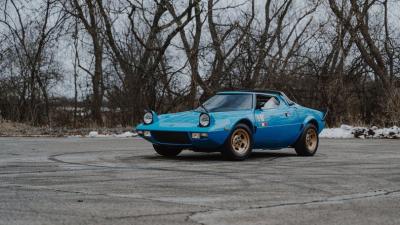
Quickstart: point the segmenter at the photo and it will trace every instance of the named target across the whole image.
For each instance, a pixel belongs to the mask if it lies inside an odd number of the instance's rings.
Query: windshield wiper
[[[205,106],[204,107],[203,102],[202,104],[199,98],[198,102],[200,107],[203,108],[206,113],[209,113]]]

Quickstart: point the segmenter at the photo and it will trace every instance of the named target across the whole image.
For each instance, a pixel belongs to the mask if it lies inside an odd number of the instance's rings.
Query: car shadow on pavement
[[[276,151],[257,151],[252,153],[249,159],[257,159],[268,158],[293,157],[297,157],[297,154],[295,153],[282,152]]]
[[[143,156],[143,159],[156,160],[161,160],[182,161],[194,161],[192,162],[201,161],[228,161],[230,160],[225,160],[220,153],[208,153],[188,152],[182,152],[181,154],[175,157],[171,158],[161,156],[157,155],[151,155]],[[294,153],[282,152],[274,151],[276,152],[266,151],[255,151],[257,152],[253,152],[249,158],[244,161],[250,161],[270,159],[289,157],[296,157],[298,156]]]

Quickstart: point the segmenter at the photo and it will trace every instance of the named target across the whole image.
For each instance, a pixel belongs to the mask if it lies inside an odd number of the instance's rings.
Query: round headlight
[[[153,122],[153,114],[150,112],[146,112],[144,115],[144,116],[143,120],[145,124],[149,124]]]
[[[200,126],[204,127],[209,126],[210,122],[210,116],[208,114],[204,113],[203,112],[200,116],[199,121]]]

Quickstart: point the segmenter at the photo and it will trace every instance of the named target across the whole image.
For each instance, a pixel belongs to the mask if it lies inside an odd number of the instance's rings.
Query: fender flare
[[[307,116],[304,120],[302,124],[301,130],[301,134],[304,130],[304,127],[309,123],[313,123],[316,127],[318,131],[320,130],[320,126],[317,119],[315,117],[308,115],[310,116]]]
[[[304,131],[304,129],[308,123],[313,122],[317,127],[318,130],[320,128],[318,128],[319,126],[317,121],[312,115],[311,117],[310,115],[306,117],[301,124],[301,127],[297,136],[296,141],[290,146],[294,146],[296,144],[303,133]]]
[[[243,123],[248,126],[249,126],[249,128],[252,132],[252,137],[256,131],[255,129],[256,129],[254,124],[249,118],[243,117],[245,118],[240,118],[235,121],[230,123],[229,130],[226,130],[224,126],[224,130],[229,134],[227,135],[225,141],[224,139],[224,143],[229,136],[230,136],[233,131],[233,128],[237,125],[241,123]]]
[[[242,118],[238,119],[235,123],[231,123],[233,124],[230,129],[230,132],[232,132],[232,128],[236,126],[236,125],[240,123],[244,123],[245,125],[249,126],[249,128],[252,132],[254,135],[255,131],[255,126],[253,122],[248,118],[244,117],[246,118]]]

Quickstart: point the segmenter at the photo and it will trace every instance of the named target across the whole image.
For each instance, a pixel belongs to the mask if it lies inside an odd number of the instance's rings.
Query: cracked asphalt
[[[175,159],[169,159],[158,156],[154,153],[151,145],[137,138],[118,139],[110,138],[99,139],[81,138],[0,138],[0,224],[30,224],[50,225],[67,224],[75,225],[82,224],[195,224],[308,224],[400,224],[400,141],[392,140],[335,140],[321,139],[320,147],[315,157],[298,157],[291,148],[280,151],[267,151],[257,150],[250,159],[240,162],[223,161],[219,154],[184,152]]]

